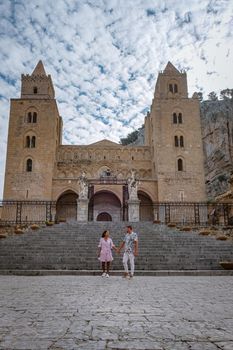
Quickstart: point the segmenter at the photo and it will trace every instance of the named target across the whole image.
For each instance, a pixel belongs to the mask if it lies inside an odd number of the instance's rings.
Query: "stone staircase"
[[[37,231],[29,231],[21,235],[16,235],[0,240],[0,270],[99,270],[100,264],[97,258],[97,246],[102,233],[106,229],[110,230],[111,236],[115,245],[119,245],[125,231],[126,223],[100,222],[76,223],[65,223],[44,228]],[[221,269],[218,262],[224,260],[229,260],[233,261],[233,245],[232,241],[218,241],[214,238],[201,236],[194,232],[181,232],[163,225],[157,225],[147,222],[133,223],[134,230],[139,233],[139,255],[136,260],[136,270],[216,270]],[[122,256],[118,256],[113,252],[114,260],[112,264],[112,270],[122,270]]]

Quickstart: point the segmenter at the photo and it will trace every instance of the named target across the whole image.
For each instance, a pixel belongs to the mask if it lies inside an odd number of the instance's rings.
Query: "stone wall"
[[[52,179],[55,160],[56,150],[59,140],[59,135],[57,129],[59,122],[59,114],[58,116],[56,101],[52,99],[43,100],[41,99],[12,99],[9,124],[8,145],[7,151],[6,172],[4,192],[4,199],[30,200],[34,199],[43,200],[51,200],[52,183]],[[35,136],[35,147],[28,147],[26,141],[28,137]],[[37,116],[36,122],[28,122],[28,114],[36,112]],[[30,158],[32,162],[32,170],[27,172],[27,162]]]
[[[151,152],[149,148],[144,146],[139,147],[123,146],[110,142],[101,141],[92,145],[82,146],[60,146],[57,153],[57,163],[55,171],[54,178],[77,178],[81,175],[82,171],[85,171],[88,178],[93,179],[100,178],[103,172],[109,169],[111,176],[115,176],[119,179],[127,179],[130,175],[132,169],[136,170],[140,178],[151,179],[152,175],[151,170]]]

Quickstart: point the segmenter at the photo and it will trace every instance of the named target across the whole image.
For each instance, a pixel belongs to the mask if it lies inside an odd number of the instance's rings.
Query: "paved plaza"
[[[0,349],[8,350],[31,349],[55,350],[72,349],[86,350],[103,349],[192,350],[233,350],[233,276],[211,277],[136,277],[132,280],[125,280],[118,276],[104,279],[98,276],[46,276],[40,277],[0,276]]]

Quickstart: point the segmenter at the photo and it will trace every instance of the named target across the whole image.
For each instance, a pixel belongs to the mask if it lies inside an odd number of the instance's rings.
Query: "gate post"
[[[194,212],[195,224],[200,224],[200,218],[199,207],[199,203],[195,203],[194,206]]]
[[[17,200],[16,209],[16,224],[21,224],[21,220],[22,208],[22,202],[18,202]]]
[[[166,203],[165,204],[165,222],[166,224],[170,222],[170,204]]]

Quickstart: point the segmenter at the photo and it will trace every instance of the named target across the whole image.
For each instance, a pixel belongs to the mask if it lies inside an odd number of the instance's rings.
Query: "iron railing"
[[[39,223],[43,223],[47,221],[51,221],[55,219],[56,209],[56,202],[52,201],[24,201],[6,200],[4,201],[0,201],[0,212],[1,210],[0,219],[0,225],[11,224],[24,224]]]
[[[162,203],[156,202],[149,204],[144,204],[142,201],[139,205],[139,221],[159,221],[166,224],[171,223],[186,225],[233,225],[233,203],[218,203],[196,202],[164,202]],[[64,203],[52,201],[13,201],[6,200],[0,202],[0,225],[11,224],[20,224],[43,223],[47,221],[58,221],[62,219],[68,221],[73,221],[77,220],[77,202],[64,202]],[[105,206],[102,212],[97,209],[92,201],[89,202],[88,211],[88,221],[104,220],[119,221],[128,221],[130,209],[126,200],[122,206],[117,207],[109,206],[109,208]]]

